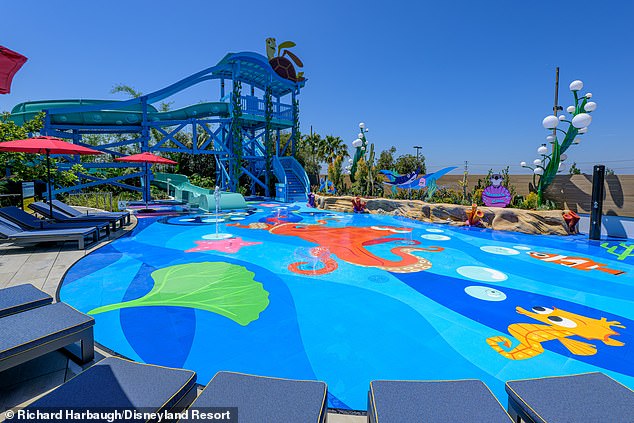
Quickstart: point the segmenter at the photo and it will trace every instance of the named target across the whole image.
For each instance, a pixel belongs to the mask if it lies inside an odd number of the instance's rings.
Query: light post
[[[418,164],[419,156],[419,151],[423,148],[420,146],[415,146],[412,148],[416,149],[416,158]]]
[[[352,142],[352,146],[356,149],[356,151],[349,169],[351,182],[355,181],[355,176],[358,161],[362,158],[364,158],[368,142],[365,135],[369,130],[362,121],[359,125],[360,132],[357,138]]]
[[[561,163],[567,159],[565,152],[571,145],[580,143],[579,136],[586,133],[592,120],[590,113],[595,110],[597,106],[596,102],[589,101],[592,97],[591,92],[580,96],[579,92],[583,87],[583,81],[576,80],[571,83],[569,87],[574,97],[574,105],[568,106],[565,111],[570,115],[567,119],[565,113],[557,117],[557,111],[561,109],[556,103],[553,108],[554,114],[545,117],[542,122],[543,128],[553,132],[546,137],[546,142],[536,149],[541,158],[534,159],[532,167],[525,162],[521,162],[519,166],[533,170],[533,186],[537,188],[538,204],[541,205],[543,200],[543,194],[561,168]],[[558,127],[562,123],[569,123],[568,129],[564,130]],[[558,132],[564,135],[560,143],[557,136]],[[549,153],[548,144],[552,145]]]

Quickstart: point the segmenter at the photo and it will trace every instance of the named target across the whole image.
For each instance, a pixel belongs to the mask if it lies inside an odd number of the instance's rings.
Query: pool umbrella
[[[145,163],[145,175],[146,181],[145,188],[146,192],[144,194],[145,202],[145,206],[148,210],[148,202],[150,195],[149,182],[149,164],[169,164],[173,165],[178,163],[175,161],[158,156],[148,152],[143,152],[143,153],[117,158],[116,157],[115,161],[125,162],[140,163]]]
[[[9,94],[13,77],[27,60],[27,57],[0,45],[0,94]]]
[[[103,152],[68,142],[58,138],[46,136],[40,136],[26,139],[9,141],[0,143],[0,151],[11,152],[19,152],[37,154],[46,154],[47,174],[48,184],[48,199],[51,218],[53,213],[51,177],[50,154],[92,155],[103,154]]]

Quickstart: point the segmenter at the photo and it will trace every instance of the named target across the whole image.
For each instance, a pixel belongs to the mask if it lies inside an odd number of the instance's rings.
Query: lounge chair
[[[31,284],[23,284],[2,289],[0,289],[0,318],[34,308],[50,304],[52,303],[52,297],[37,288]]]
[[[104,217],[125,218],[125,225],[130,223],[130,212],[104,212],[88,213],[84,213],[58,200],[53,200],[52,203],[54,208],[66,214],[70,217],[79,217],[83,216],[96,217]]]
[[[109,237],[110,233],[110,222],[94,222],[90,223],[74,222],[51,222],[43,220],[14,206],[0,208],[0,216],[12,221],[21,227],[26,230],[49,229],[59,229],[80,228],[95,227],[99,232],[99,238],[101,238],[101,232],[103,229],[105,237]]]
[[[78,358],[81,363],[86,363],[94,359],[94,344],[93,333],[94,319],[63,303],[55,303],[14,314],[0,318],[0,372],[7,369],[48,353],[65,347]],[[70,350],[76,342],[80,342],[80,354]]]
[[[274,423],[285,422],[320,423],[325,422],[327,414],[327,387],[324,382],[314,381],[304,381],[263,377],[224,371],[216,374],[190,408],[189,419],[180,422],[190,422],[203,421],[193,417],[192,409],[198,409],[202,411],[212,408],[224,409],[231,408],[239,414],[236,420],[242,423]]]
[[[43,242],[62,241],[77,241],[79,249],[85,249],[85,238],[92,237],[95,243],[98,239],[98,232],[96,228],[51,229],[33,230],[24,230],[19,226],[12,222],[4,218],[0,217],[0,239],[5,238],[5,240],[16,244],[31,244]]]
[[[27,406],[26,410],[51,410],[70,409],[76,411],[86,410],[93,412],[135,411],[141,413],[149,413],[180,412],[190,404],[196,395],[196,373],[192,371],[138,363],[115,357],[108,357],[97,363],[64,384]],[[117,421],[136,421],[144,422],[157,420],[133,419],[117,419]],[[102,422],[106,419],[94,421]]]
[[[527,423],[547,423],[570,422],[580,423],[617,422],[634,422],[634,391],[626,387],[603,373],[595,372],[575,375],[511,381],[506,383],[506,390],[509,398],[508,409],[515,422],[519,422],[518,418]]]
[[[54,208],[52,214],[50,213],[50,209],[48,204],[41,202],[35,202],[30,204],[29,203],[29,208],[42,216],[53,219],[58,222],[80,222],[85,224],[90,223],[102,223],[106,222],[111,224],[113,232],[118,227],[115,225],[119,222],[119,226],[123,227],[124,218],[110,217],[89,217],[85,216],[75,217],[71,217]]]
[[[481,380],[434,381],[371,381],[368,398],[368,421],[372,423],[412,423],[416,422],[443,423],[469,422],[474,423],[511,423],[511,419],[502,406],[489,389]]]

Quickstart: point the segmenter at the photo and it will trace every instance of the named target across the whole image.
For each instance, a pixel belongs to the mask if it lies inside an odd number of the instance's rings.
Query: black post
[[[49,206],[50,218],[53,219],[53,214],[52,193],[52,187],[50,157],[50,150],[47,149],[46,152],[47,168],[48,190],[48,198]]]
[[[601,229],[602,211],[604,192],[604,185],[605,165],[595,165],[593,169],[593,182],[592,189],[591,212],[589,234],[589,239],[598,240],[601,238]]]

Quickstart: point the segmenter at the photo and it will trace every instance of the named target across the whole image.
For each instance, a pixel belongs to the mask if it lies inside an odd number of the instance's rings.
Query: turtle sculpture
[[[273,69],[280,77],[296,82],[302,81],[306,78],[303,77],[303,72],[296,73],[294,66],[285,56],[287,55],[299,68],[303,67],[302,61],[294,54],[287,49],[295,46],[295,42],[287,41],[283,42],[278,46],[276,46],[276,38],[266,38],[266,50],[269,63]],[[276,52],[277,47],[277,56],[275,56]]]

